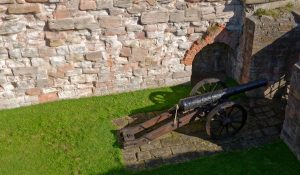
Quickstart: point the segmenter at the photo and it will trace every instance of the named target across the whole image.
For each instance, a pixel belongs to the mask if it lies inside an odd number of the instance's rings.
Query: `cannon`
[[[264,79],[254,81],[234,87],[226,87],[225,83],[218,79],[212,78],[205,79],[197,83],[192,89],[189,97],[182,99],[173,107],[167,111],[140,124],[130,127],[126,127],[120,130],[119,133],[123,147],[139,146],[143,144],[148,143],[157,138],[167,133],[177,129],[201,118],[206,117],[206,123],[205,127],[207,135],[212,139],[222,139],[234,136],[236,134],[242,129],[246,122],[247,118],[247,111],[241,105],[236,102],[231,100],[230,97],[248,91],[268,85],[268,81]]]

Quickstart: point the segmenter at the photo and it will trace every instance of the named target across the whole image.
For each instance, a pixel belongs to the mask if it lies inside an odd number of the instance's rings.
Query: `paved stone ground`
[[[251,99],[241,102],[248,111],[248,118],[247,123],[241,131],[233,138],[220,141],[213,141],[208,139],[204,128],[205,124],[205,120],[200,121],[188,125],[175,131],[160,137],[149,144],[147,144],[137,147],[126,149],[122,149],[124,164],[131,169],[137,169],[152,168],[160,166],[164,164],[177,163],[226,151],[246,149],[260,146],[267,143],[271,143],[278,140],[284,118],[284,111],[279,107],[274,105],[268,99]],[[132,116],[128,116],[112,121],[119,129],[129,124],[135,124],[146,120],[158,114],[154,112],[153,113],[139,114]]]

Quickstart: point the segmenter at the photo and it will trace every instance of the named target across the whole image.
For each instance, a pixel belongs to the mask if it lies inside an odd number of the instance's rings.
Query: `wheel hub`
[[[232,121],[230,118],[226,117],[224,119],[223,117],[222,124],[223,125],[227,125],[231,123]]]

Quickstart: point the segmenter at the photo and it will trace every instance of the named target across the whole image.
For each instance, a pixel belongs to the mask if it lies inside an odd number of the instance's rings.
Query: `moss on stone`
[[[289,12],[291,12],[293,8],[294,5],[291,3],[286,4],[288,5],[279,8],[273,9],[263,9],[261,8],[257,9],[255,13],[253,14],[260,17],[265,16],[270,16],[274,18],[275,19],[279,18],[283,14]]]

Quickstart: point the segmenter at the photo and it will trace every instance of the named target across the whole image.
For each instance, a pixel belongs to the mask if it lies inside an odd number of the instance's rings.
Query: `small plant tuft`
[[[282,7],[274,9],[263,9],[261,8],[257,9],[255,13],[253,14],[260,17],[265,16],[270,16],[274,18],[275,19],[279,18],[283,13],[291,12],[294,6],[292,3],[288,3],[288,4]]]
[[[268,10],[260,8],[253,14],[260,17],[265,16],[270,16],[274,18],[278,18],[280,16],[279,11],[278,11],[275,9]]]

